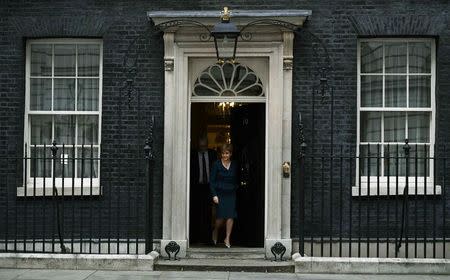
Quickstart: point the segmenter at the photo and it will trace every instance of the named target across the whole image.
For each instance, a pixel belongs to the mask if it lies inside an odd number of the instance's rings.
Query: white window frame
[[[28,161],[26,165],[26,172],[23,177],[24,181],[24,185],[17,188],[17,196],[53,196],[53,181],[52,177],[46,177],[44,183],[44,178],[40,177],[30,177],[31,163],[29,159],[31,154],[30,127],[30,115],[98,115],[98,144],[92,146],[98,149],[98,158],[100,154],[101,141],[102,113],[103,61],[103,41],[98,39],[61,38],[63,39],[33,39],[27,41],[26,46],[25,108],[24,125],[24,150],[28,156]],[[75,94],[75,111],[52,111],[46,111],[30,110],[30,93],[31,71],[31,45],[34,44],[94,44],[99,45],[100,52],[99,59],[99,76],[84,76],[81,78],[92,78],[94,77],[99,79],[98,107],[98,111],[77,111],[76,100]],[[97,159],[98,164],[97,178],[74,178],[73,181],[71,177],[59,178],[55,178],[55,185],[59,196],[68,196],[72,195],[83,196],[101,195],[100,178],[100,160]],[[75,63],[76,71],[75,76],[67,76],[70,78],[75,78],[75,86],[77,95],[78,77],[78,60],[76,56]],[[48,77],[54,78],[54,55],[53,53],[52,64],[52,75]],[[66,145],[64,149],[73,150],[73,145]],[[54,89],[52,81],[52,104],[53,102],[53,93]],[[60,150],[62,146],[58,142],[57,146]],[[81,148],[81,145],[75,145],[76,149]],[[90,148],[90,145],[84,145],[85,148]],[[58,78],[66,78],[63,76],[58,76]],[[62,185],[64,180],[64,187]]]
[[[435,187],[433,178],[434,170],[433,158],[434,154],[436,117],[435,92],[436,68],[436,53],[435,40],[430,38],[362,38],[357,41],[357,141],[356,149],[357,157],[360,155],[360,112],[365,111],[388,112],[431,112],[430,128],[429,157],[429,175],[425,179],[423,176],[417,177],[417,184],[415,176],[408,176],[408,193],[422,195],[437,195],[441,194],[441,186],[437,185]],[[378,42],[382,43],[391,42],[429,42],[431,46],[431,77],[430,81],[431,85],[431,108],[418,108],[384,107],[385,89],[385,78],[383,78],[383,91],[382,95],[383,101],[383,107],[366,107],[361,108],[361,42]],[[360,171],[359,164],[360,160],[357,158],[356,163],[356,179],[355,186],[352,187],[352,196],[363,196],[394,195],[403,194],[406,183],[406,176],[389,175],[389,183],[387,176],[373,176],[362,175],[359,181]],[[406,75],[407,107],[409,103],[409,48],[407,48],[407,62],[406,73],[401,75]],[[373,73],[373,75],[391,75],[392,73],[385,73],[385,55],[383,46],[383,71],[380,73]],[[382,139],[384,139],[384,123],[382,120],[381,127]],[[369,144],[377,144],[384,145],[384,142],[369,142]],[[410,144],[411,152],[415,149],[415,144]],[[405,143],[388,142],[393,145]],[[383,161],[383,153],[380,157],[380,161]],[[425,73],[414,73],[414,75],[419,75]],[[370,72],[363,75],[372,75]],[[415,159],[411,156],[410,161]],[[383,164],[380,170],[383,170]],[[368,143],[365,141],[363,145]]]

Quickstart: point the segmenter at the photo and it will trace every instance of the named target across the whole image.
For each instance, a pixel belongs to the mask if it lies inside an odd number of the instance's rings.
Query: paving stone
[[[48,280],[52,279],[63,280],[83,280],[85,279],[96,271],[88,270],[44,270],[35,269],[31,270],[28,270],[14,279],[21,280]]]
[[[228,279],[229,275],[229,272],[223,272],[219,271],[211,272],[189,271],[163,271],[161,275],[162,279],[170,279],[180,277],[185,278],[200,279],[204,280],[205,279]]]
[[[246,273],[234,272],[230,272],[230,275],[229,280],[244,280],[269,279],[280,279],[293,280],[297,280],[297,276],[295,274],[289,273]]]
[[[133,280],[156,279],[160,279],[161,272],[145,271],[97,271],[90,276],[85,280],[124,280],[130,279],[128,280]]]
[[[18,269],[0,269],[0,280],[8,280],[13,279],[18,276],[26,272],[28,270]]]

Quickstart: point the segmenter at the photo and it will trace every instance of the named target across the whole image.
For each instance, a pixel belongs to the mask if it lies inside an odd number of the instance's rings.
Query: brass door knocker
[[[282,164],[283,176],[285,178],[289,178],[290,174],[290,163],[286,161]]]

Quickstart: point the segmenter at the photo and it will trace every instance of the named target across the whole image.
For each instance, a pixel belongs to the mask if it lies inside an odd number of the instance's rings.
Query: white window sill
[[[92,185],[90,179],[84,179],[82,180],[77,178],[73,183],[71,179],[64,179],[64,190],[62,187],[62,181],[59,177],[55,179],[55,184],[57,192],[57,196],[97,196],[102,194],[102,189],[99,183],[99,178],[92,179]],[[54,189],[53,188],[53,183],[48,177],[45,181],[45,189],[44,186],[44,180],[41,178],[37,178],[32,180],[25,186],[17,188],[17,197],[34,197],[53,196]]]
[[[399,195],[403,195],[406,182],[405,177],[399,177],[397,182],[397,178],[393,177],[389,178],[389,185],[386,177],[380,177],[378,180],[377,177],[370,177],[370,185],[368,182],[367,177],[361,179],[361,187],[357,186],[352,186],[352,196],[378,196]],[[442,195],[441,185],[434,185],[434,182],[431,178],[427,178],[425,183],[424,178],[417,178],[417,184],[415,176],[408,179],[408,195]]]

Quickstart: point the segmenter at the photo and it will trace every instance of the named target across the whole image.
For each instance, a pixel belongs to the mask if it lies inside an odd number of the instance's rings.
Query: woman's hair
[[[233,152],[233,146],[232,144],[224,143],[226,144],[222,144],[220,148],[220,152],[223,153],[221,152],[227,151],[231,153]]]

